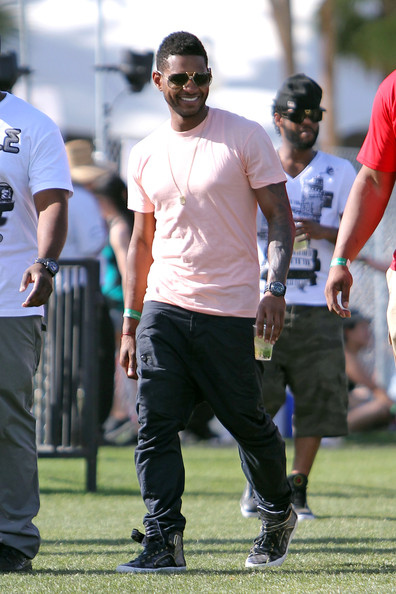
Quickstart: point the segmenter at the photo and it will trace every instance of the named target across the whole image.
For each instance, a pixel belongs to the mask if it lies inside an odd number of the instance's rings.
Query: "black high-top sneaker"
[[[131,536],[133,540],[140,543],[144,548],[143,552],[136,558],[127,563],[119,565],[115,570],[120,573],[140,573],[163,572],[178,572],[186,570],[186,563],[184,558],[182,533],[177,531],[170,534],[162,532],[157,524],[146,525],[146,535],[134,528]]]
[[[240,507],[242,515],[246,518],[255,517],[253,518],[258,518],[257,504],[254,498],[254,494],[253,489],[247,481],[244,491],[240,500]]]
[[[20,551],[14,548],[7,545],[0,544],[0,573],[17,572],[28,572],[32,571],[31,559],[27,557]]]
[[[259,536],[254,540],[254,544],[245,563],[245,567],[253,569],[265,569],[270,567],[282,565],[287,556],[289,546],[297,526],[298,521],[296,513],[291,504],[285,512],[271,512],[258,505],[257,508],[259,516],[262,521],[262,527]]]
[[[312,512],[307,503],[307,488],[308,480],[307,476],[301,473],[288,475],[287,479],[292,491],[292,503],[297,514],[299,521],[316,519],[314,514]]]

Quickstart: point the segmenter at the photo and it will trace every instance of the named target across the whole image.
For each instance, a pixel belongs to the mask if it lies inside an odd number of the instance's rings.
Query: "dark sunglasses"
[[[286,112],[282,112],[280,115],[285,118],[295,123],[301,124],[305,118],[309,118],[313,122],[318,122],[322,121],[323,113],[321,109],[318,108],[314,109],[304,109],[290,110]]]
[[[207,72],[201,73],[194,72],[192,73],[184,72],[186,73],[180,73],[172,74],[167,77],[162,73],[158,71],[167,81],[168,86],[171,88],[181,88],[188,84],[189,81],[192,80],[196,86],[201,87],[209,86],[212,80],[212,75],[210,67]]]

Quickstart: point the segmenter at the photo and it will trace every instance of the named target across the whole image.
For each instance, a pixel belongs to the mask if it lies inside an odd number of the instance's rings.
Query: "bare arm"
[[[359,254],[356,259],[356,260],[361,262],[374,269],[381,272],[386,273],[389,267],[389,261],[380,261],[375,259],[370,256],[362,255],[364,254]]]
[[[126,281],[127,259],[128,250],[131,237],[131,227],[124,217],[119,216],[110,224],[109,231],[109,242],[113,250],[116,260],[117,266],[121,276],[124,296],[126,291]]]
[[[268,271],[267,282],[279,281],[285,284],[292,254],[295,231],[295,227],[284,182],[260,188],[255,191],[259,207],[268,221],[268,261],[269,267]],[[265,339],[275,343],[279,336],[283,327],[286,304],[284,297],[277,297],[268,292],[260,302],[257,313],[256,320],[259,335],[263,333],[263,325],[267,325],[264,335]]]
[[[358,385],[362,385],[368,388],[372,391],[377,387],[371,376],[366,370],[363,366],[361,362],[355,354],[351,352],[350,353],[346,347],[345,350],[345,367],[346,373],[348,377],[354,384]]]
[[[394,403],[393,402],[388,395],[385,389],[377,383],[373,377],[368,373],[356,355],[345,349],[346,373],[349,379],[353,381],[356,386],[365,386],[373,395],[373,397],[380,401],[384,402],[390,406]]]
[[[155,219],[153,213],[135,213],[135,218],[133,231],[128,251],[127,260],[126,287],[124,302],[126,308],[141,312],[143,307],[143,301],[147,286],[147,278],[149,270],[153,260],[152,255],[152,246],[155,229]],[[136,348],[135,335],[138,321],[132,318],[124,318],[122,333],[124,334],[121,341],[120,358],[120,362],[129,377],[136,378]]]
[[[38,257],[48,257],[58,259],[66,239],[68,220],[68,191],[59,189],[49,189],[37,193],[34,197],[36,207],[38,214],[38,226],[37,230],[38,248]],[[23,304],[24,307],[28,307],[39,306],[46,303],[53,289],[53,280],[51,275],[42,264],[32,264],[23,274],[20,287],[20,291],[25,291],[30,283],[33,283],[33,288]]]
[[[396,172],[378,172],[363,165],[356,178],[351,190],[342,219],[333,256],[354,260],[376,228],[382,217],[390,198],[396,177]],[[325,290],[326,299],[329,310],[335,312],[342,317],[349,317],[350,313],[348,309],[350,289],[353,281],[352,277],[346,266],[336,266],[331,268]],[[338,305],[337,296],[341,291],[341,302],[342,306]]]

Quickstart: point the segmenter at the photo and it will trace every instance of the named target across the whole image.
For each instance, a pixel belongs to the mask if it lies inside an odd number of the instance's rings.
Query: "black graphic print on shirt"
[[[293,200],[291,196],[290,203],[294,219],[308,219],[320,223],[323,209],[332,207],[333,199],[333,192],[325,190],[324,183],[324,175],[332,176],[334,173],[333,167],[328,167],[324,172],[314,176],[310,179],[304,180],[301,194],[298,200]],[[294,249],[287,279],[287,283],[288,287],[293,286],[302,291],[308,286],[312,286],[317,284],[317,272],[321,270],[321,264],[318,254],[318,250],[311,247],[311,242],[309,240],[302,242],[295,242]],[[259,231],[258,236],[268,242],[268,230],[267,226]],[[267,272],[267,264],[261,269],[261,278],[266,280]]]
[[[6,225],[7,218],[4,213],[10,212],[14,209],[13,190],[9,184],[0,180],[0,226]],[[20,141],[20,136],[21,130],[16,128],[7,128],[4,132],[4,137],[0,145],[0,152],[17,154],[21,151],[18,145]],[[1,242],[2,236],[1,235],[0,240]]]

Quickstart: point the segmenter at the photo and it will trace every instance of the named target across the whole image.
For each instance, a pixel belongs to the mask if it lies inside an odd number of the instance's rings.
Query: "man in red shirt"
[[[353,280],[348,268],[349,261],[354,259],[375,230],[384,213],[396,181],[396,69],[379,86],[374,101],[368,133],[356,160],[363,163],[350,192],[338,234],[325,291],[328,308],[344,318],[350,317],[349,304],[350,289]],[[389,291],[389,301],[387,315],[389,332],[396,360],[396,251],[394,251],[392,264],[386,273]],[[337,295],[341,291],[341,306],[337,301]]]

